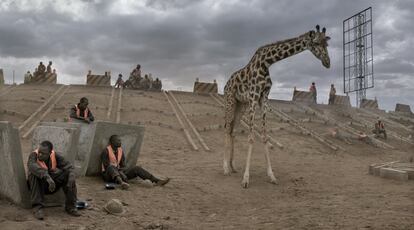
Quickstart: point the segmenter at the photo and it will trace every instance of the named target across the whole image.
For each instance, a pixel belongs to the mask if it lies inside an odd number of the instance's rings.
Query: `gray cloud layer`
[[[331,69],[325,69],[308,51],[277,63],[271,67],[271,74],[274,84],[271,94],[271,98],[290,99],[293,86],[306,90],[310,82],[314,80],[319,88],[320,101],[326,102],[329,85],[335,83],[338,89],[342,89],[342,20],[369,6],[373,6],[374,26],[374,54],[375,88],[368,90],[367,94],[369,98],[377,97],[382,108],[393,109],[396,102],[411,104],[414,98],[412,94],[414,81],[410,74],[414,71],[413,53],[410,48],[414,45],[413,15],[414,3],[410,1],[361,1],[319,0],[315,1],[295,0],[216,1],[212,0],[198,1],[183,0],[165,1],[154,0],[142,1],[77,0],[69,3],[63,0],[47,1],[7,0],[0,2],[0,67],[5,70],[6,80],[10,82],[12,70],[16,70],[16,79],[21,82],[24,72],[35,68],[39,61],[52,60],[59,74],[59,83],[84,83],[86,72],[90,69],[99,74],[110,69],[113,74],[122,73],[126,77],[138,62],[143,66],[143,72],[149,72],[164,80],[164,85],[168,88],[191,90],[194,80],[197,76],[203,81],[217,80],[222,88],[232,72],[245,65],[258,47],[264,44],[296,36],[313,29],[316,23],[326,27],[331,38],[329,50],[331,58]]]

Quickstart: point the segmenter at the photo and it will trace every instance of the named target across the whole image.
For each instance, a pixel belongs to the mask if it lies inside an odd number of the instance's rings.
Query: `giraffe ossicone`
[[[225,137],[226,147],[223,158],[223,164],[224,174],[228,175],[236,171],[234,165],[234,128],[241,118],[242,113],[247,109],[248,139],[248,149],[245,169],[242,182],[242,187],[247,188],[249,184],[249,177],[250,161],[253,148],[254,138],[254,121],[256,106],[260,106],[262,113],[262,119],[261,129],[262,141],[265,146],[265,155],[267,166],[267,175],[269,176],[270,182],[276,184],[277,180],[274,174],[271,166],[268,140],[266,130],[266,114],[268,110],[268,97],[272,84],[269,72],[269,67],[273,64],[279,61],[304,51],[308,50],[318,59],[319,59],[324,67],[330,68],[330,60],[327,48],[330,37],[326,36],[326,27],[321,30],[317,24],[316,31],[312,30],[297,37],[265,45],[256,50],[254,55],[246,66],[233,73],[227,82],[224,89],[225,105]]]

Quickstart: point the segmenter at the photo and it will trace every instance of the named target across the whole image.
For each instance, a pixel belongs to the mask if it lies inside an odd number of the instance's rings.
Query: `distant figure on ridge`
[[[309,90],[312,94],[315,104],[317,103],[317,91],[316,89],[315,82],[312,82],[311,86],[310,86]]]
[[[328,104],[333,105],[335,100],[336,92],[336,88],[335,90],[334,84],[331,84],[331,87],[329,95],[329,100]]]

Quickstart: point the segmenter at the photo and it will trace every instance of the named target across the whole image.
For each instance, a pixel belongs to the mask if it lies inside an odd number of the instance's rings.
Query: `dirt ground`
[[[193,150],[187,139],[164,93],[122,90],[121,123],[145,125],[146,129],[143,146],[137,163],[157,176],[173,178],[165,187],[146,187],[138,180],[133,182],[130,190],[105,190],[102,178],[87,177],[77,178],[78,198],[89,201],[91,208],[81,211],[82,216],[77,218],[67,215],[61,207],[46,209],[46,219],[42,221],[35,220],[30,210],[21,208],[4,200],[0,200],[0,229],[220,229],[414,229],[414,180],[403,182],[375,177],[367,173],[369,164],[400,160],[407,161],[414,152],[413,145],[391,136],[386,142],[396,149],[381,149],[357,141],[351,145],[329,137],[327,131],[333,124],[325,123],[313,114],[307,112],[301,107],[290,102],[272,101],[271,105],[280,109],[296,120],[308,118],[312,121],[300,123],[305,127],[314,131],[344,149],[335,151],[276,116],[269,114],[269,127],[272,138],[283,144],[283,149],[276,146],[271,150],[271,160],[274,172],[279,181],[277,185],[271,184],[266,174],[264,148],[258,137],[254,146],[250,174],[250,187],[244,190],[241,185],[247,150],[247,135],[241,127],[237,127],[235,151],[237,173],[227,176],[223,176],[222,159],[224,148],[223,109],[211,96],[180,92],[172,93],[211,151],[205,151],[196,136],[181,114],[178,115],[184,122],[199,150]],[[58,98],[54,93],[62,86],[51,86],[44,90],[39,86],[18,85],[11,88],[7,86],[0,87],[0,120],[11,121],[15,127],[19,126],[44,103],[51,97]],[[58,121],[67,116],[69,108],[84,96],[89,98],[91,110],[98,120],[115,121],[118,105],[119,90],[115,90],[109,118],[108,113],[112,92],[112,88],[96,87],[66,86],[64,95],[41,120],[46,121]],[[359,122],[358,118],[374,122],[375,116],[359,109],[343,109],[334,106],[318,105],[314,109],[342,123],[352,121],[352,127],[368,133],[370,129]],[[116,197],[126,204],[127,212],[122,216],[108,215],[102,208],[106,202]],[[388,129],[407,137],[410,131],[398,125],[395,119],[393,123],[386,123]],[[21,139],[24,164],[30,152],[31,135]],[[22,129],[21,136],[35,121],[40,119],[40,113]],[[411,129],[414,124],[405,120],[400,124]],[[378,112],[382,116],[389,116],[384,112]],[[210,126],[217,128],[203,129]]]

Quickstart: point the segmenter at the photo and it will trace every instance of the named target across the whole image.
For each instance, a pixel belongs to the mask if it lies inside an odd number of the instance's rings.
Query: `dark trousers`
[[[376,136],[380,136],[378,135],[383,134],[385,139],[387,139],[387,135],[385,129],[374,129],[373,132]]]
[[[67,185],[68,181],[69,171],[65,170],[58,173],[49,174],[55,183],[56,187],[54,191],[50,193],[49,188],[48,190],[49,185],[45,179],[41,179],[29,173],[28,181],[29,187],[31,194],[31,201],[32,207],[39,206],[37,205],[44,206],[44,194],[52,194],[58,191],[59,188],[62,188],[64,192],[66,198],[65,203],[66,208],[74,208],[77,200],[77,191],[76,184],[70,188]]]
[[[127,182],[127,180],[139,177],[144,180],[148,179],[149,180],[155,183],[159,181],[159,179],[155,177],[150,173],[141,167],[139,166],[133,166],[133,167],[121,170],[116,167],[110,164],[102,174],[104,181],[109,182],[115,182],[115,178],[119,176],[121,177],[123,181]]]
[[[335,100],[335,95],[331,95],[329,96],[329,100],[328,104],[333,105]]]

